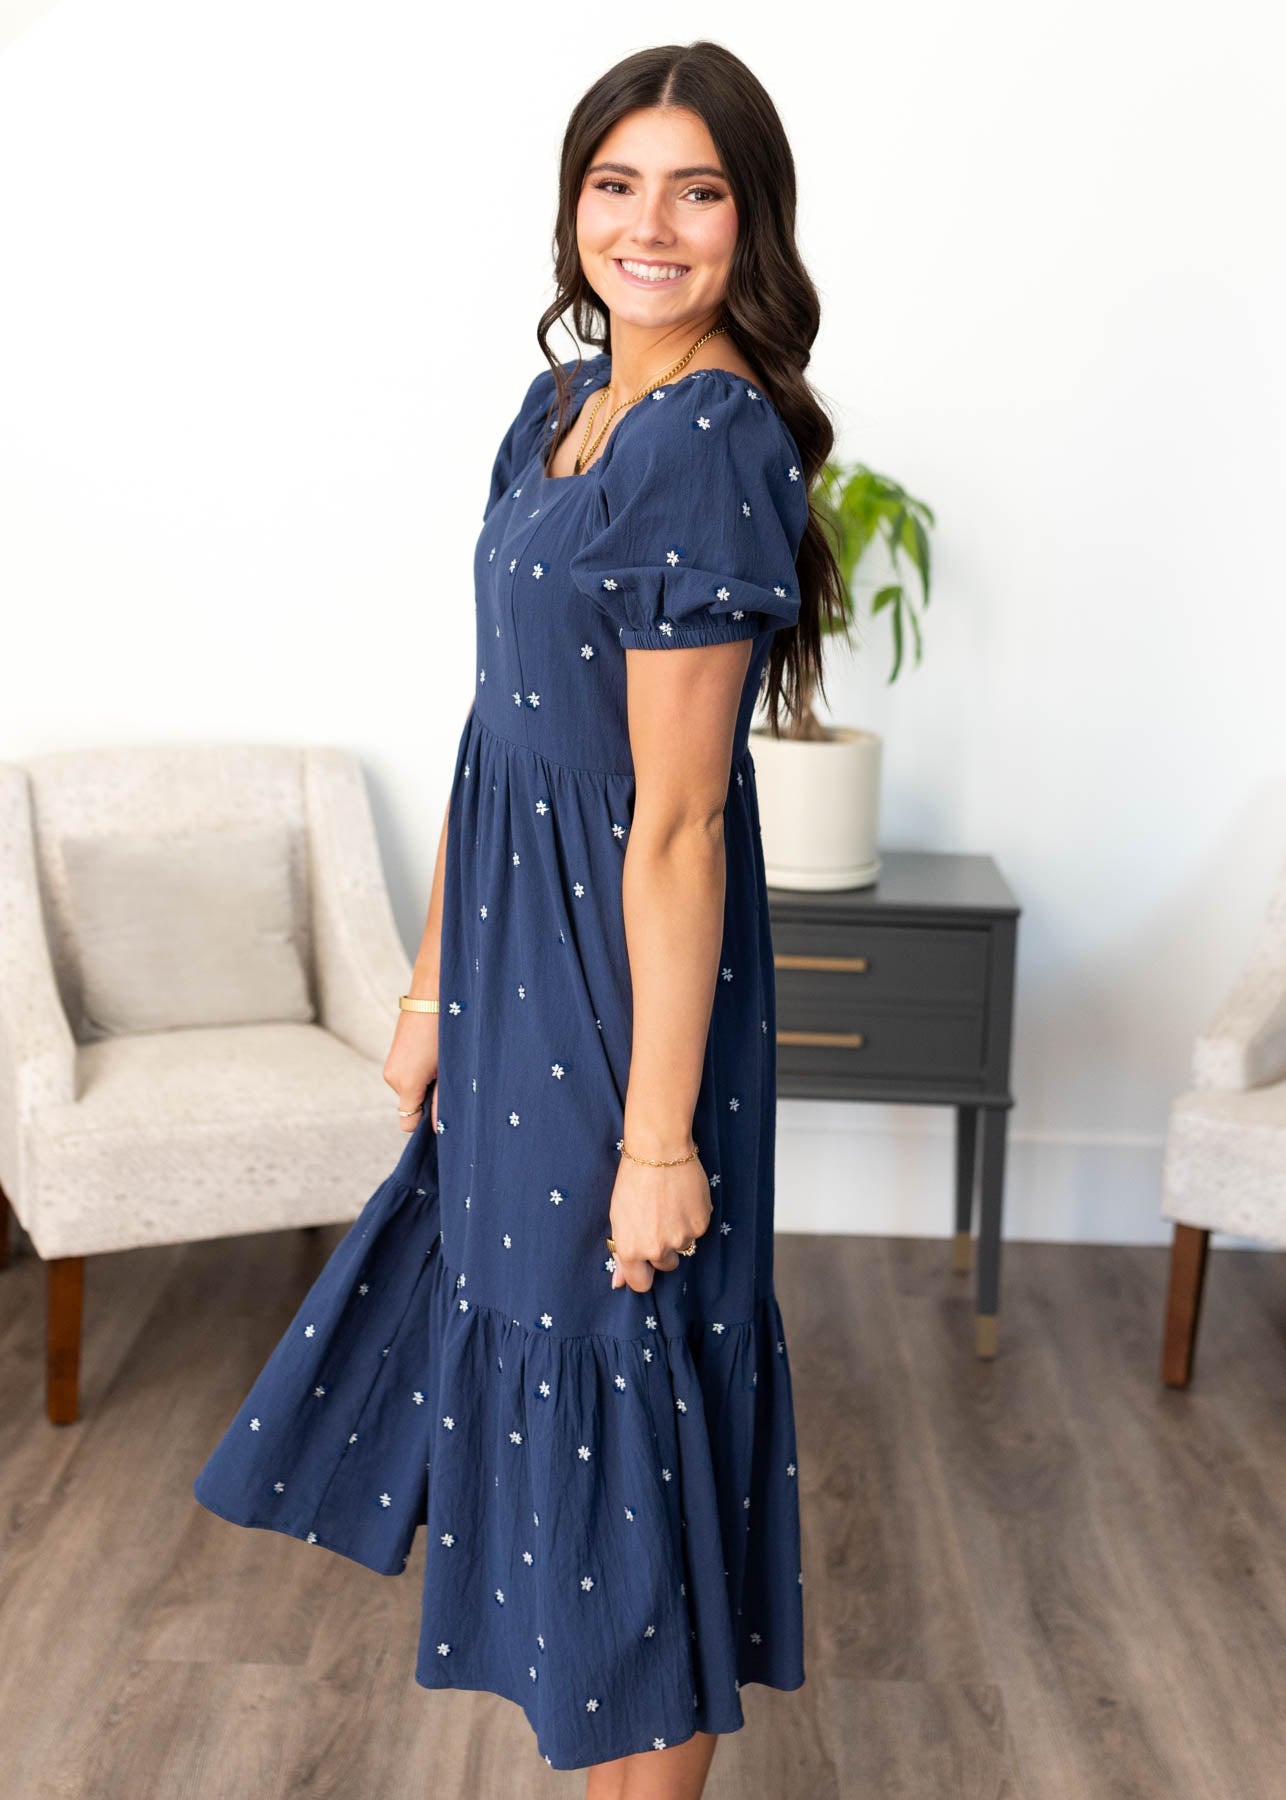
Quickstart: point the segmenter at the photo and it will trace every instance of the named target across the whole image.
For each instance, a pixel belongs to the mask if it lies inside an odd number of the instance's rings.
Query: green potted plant
[[[768,885],[796,889],[822,890],[871,885],[879,875],[878,826],[882,739],[877,733],[856,727],[823,724],[813,711],[811,691],[806,691],[798,719],[776,739],[765,725],[751,733]],[[930,596],[930,531],[936,523],[931,509],[891,478],[861,465],[827,461],[817,480],[812,498],[827,527],[845,583],[841,617],[823,621],[823,636],[851,636],[858,617],[858,588],[871,589],[870,615],[887,614],[894,633],[890,685],[903,669],[909,633],[917,667],[922,659],[921,621],[903,575],[904,557],[918,576],[920,608],[927,608]],[[884,566],[869,578],[864,572],[876,559]]]

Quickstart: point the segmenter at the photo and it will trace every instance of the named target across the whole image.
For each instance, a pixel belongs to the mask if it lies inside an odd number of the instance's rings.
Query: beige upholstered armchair
[[[84,1258],[102,1252],[353,1220],[405,1145],[382,1069],[411,967],[392,917],[361,767],[341,748],[200,745],[55,752],[0,766],[0,1263],[5,1259],[10,1205],[48,1268],[48,1414],[56,1424],[76,1419]]]
[[[1191,1075],[1193,1089],[1179,1096],[1172,1105],[1164,1155],[1162,1214],[1175,1221],[1162,1358],[1162,1380],[1180,1388],[1191,1380],[1210,1231],[1221,1230],[1276,1246],[1286,1246],[1286,864],[1278,874],[1260,937],[1240,975],[1195,1045]]]

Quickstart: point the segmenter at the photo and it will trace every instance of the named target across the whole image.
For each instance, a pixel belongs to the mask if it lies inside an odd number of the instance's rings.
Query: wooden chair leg
[[[1210,1230],[1176,1222],[1170,1260],[1169,1287],[1164,1332],[1161,1375],[1166,1386],[1187,1387],[1193,1374],[1196,1342],[1208,1255]]]
[[[10,1221],[10,1204],[2,1186],[0,1186],[0,1268],[6,1267],[9,1259]]]
[[[49,1260],[47,1267],[47,1413],[52,1424],[74,1423],[78,1416],[78,1381],[83,1308],[84,1257],[76,1256]]]

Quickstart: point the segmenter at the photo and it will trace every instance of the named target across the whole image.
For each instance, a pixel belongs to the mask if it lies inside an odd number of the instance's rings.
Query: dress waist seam
[[[633,780],[635,772],[632,768],[625,770],[602,769],[570,764],[547,755],[529,745],[507,737],[488,725],[475,711],[470,713],[468,723],[506,749],[520,752],[551,767],[575,774],[584,774],[622,780]],[[731,766],[735,769],[750,761],[750,750],[748,744],[745,749],[733,756]]]

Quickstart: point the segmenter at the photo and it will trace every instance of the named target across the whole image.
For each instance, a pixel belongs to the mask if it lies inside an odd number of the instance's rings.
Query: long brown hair
[[[777,111],[762,85],[741,60],[717,43],[703,41],[637,51],[610,68],[588,89],[571,114],[562,143],[554,245],[555,297],[540,319],[536,337],[553,371],[557,407],[549,454],[561,438],[579,362],[570,376],[548,345],[549,330],[569,313],[576,337],[610,353],[610,314],[584,275],[577,248],[576,217],[585,174],[602,139],[623,115],[642,107],[682,107],[701,117],[710,134],[731,189],[738,216],[738,233],[719,321],[762,383],[798,446],[809,491],[833,447],[831,420],[803,375],[820,322],[820,301],[795,244],[796,180],[793,156]],[[776,632],[764,674],[765,708],[774,736],[779,734],[782,710],[797,720],[813,693],[822,694],[822,618],[836,624],[844,619],[844,579],[819,513],[812,505],[796,560],[801,606],[796,627]]]

